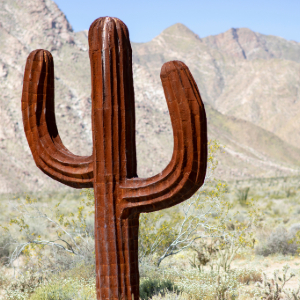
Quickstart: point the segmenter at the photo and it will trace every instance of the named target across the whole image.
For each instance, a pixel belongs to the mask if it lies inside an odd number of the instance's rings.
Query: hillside
[[[209,138],[218,140],[226,145],[225,153],[219,156],[220,163],[219,176],[224,179],[296,174],[300,163],[300,127],[298,115],[300,102],[300,44],[277,37],[261,35],[248,29],[232,29],[220,35],[200,38],[182,24],[175,24],[165,30],[150,42],[141,44],[132,44],[133,52],[135,93],[136,97],[138,172],[141,177],[147,177],[161,171],[171,157],[173,141],[170,121],[159,76],[161,66],[164,62],[175,59],[184,61],[189,67],[198,85],[207,109]],[[92,150],[90,114],[91,105],[90,90],[90,71],[86,31],[74,33],[65,16],[52,0],[30,0],[25,2],[17,0],[0,0],[0,7],[0,157],[0,192],[34,191],[43,189],[64,188],[60,184],[47,177],[35,166],[24,134],[20,107],[23,73],[27,55],[33,50],[39,48],[47,49],[53,54],[55,66],[56,110],[58,129],[65,145],[75,154],[88,155]]]

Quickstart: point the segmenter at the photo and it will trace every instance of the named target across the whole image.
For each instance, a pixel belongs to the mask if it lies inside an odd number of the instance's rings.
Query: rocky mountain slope
[[[159,76],[161,66],[164,62],[175,59],[185,61],[195,78],[206,106],[208,120],[209,138],[218,140],[226,146],[225,153],[219,156],[220,165],[218,174],[222,179],[261,176],[289,175],[297,173],[300,165],[300,126],[298,117],[300,101],[300,44],[277,37],[258,34],[248,29],[232,29],[220,35],[200,38],[182,24],[175,24],[165,30],[150,42],[141,44],[133,44],[134,78],[136,101],[138,172],[141,177],[149,176],[161,171],[171,158],[173,141],[169,116]],[[56,86],[56,113],[59,132],[65,145],[75,154],[88,155],[92,150],[90,115],[91,104],[90,93],[90,71],[86,31],[74,33],[65,16],[52,0],[0,0],[0,188],[0,192],[34,191],[43,189],[62,188],[63,186],[44,175],[34,164],[23,130],[20,105],[23,73],[27,56],[33,49],[42,48],[51,51],[54,57]]]
[[[286,142],[299,148],[300,134],[300,108],[300,44],[293,41],[287,41],[279,37],[262,35],[245,28],[239,29],[231,29],[222,34],[201,39],[182,24],[177,24],[167,29],[149,43],[134,45],[136,61],[145,66],[156,77],[161,64],[165,61],[175,59],[183,60],[190,68],[197,82],[204,100],[210,104],[221,113],[246,120],[277,135]]]

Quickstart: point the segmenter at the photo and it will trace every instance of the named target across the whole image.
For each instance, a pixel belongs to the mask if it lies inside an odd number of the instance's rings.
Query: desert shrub
[[[239,299],[239,297],[243,295],[245,291],[245,287],[249,287],[250,283],[262,282],[262,274],[261,270],[253,269],[249,268],[228,270],[228,272],[218,272],[205,269],[200,272],[196,269],[181,269],[178,271],[176,267],[164,271],[164,278],[170,278],[181,291],[179,299],[212,300]],[[158,300],[159,298],[152,298]],[[184,298],[188,296],[190,298]]]
[[[193,258],[189,259],[191,267],[197,268],[200,272],[204,270],[205,266],[220,273],[221,270],[228,272],[234,259],[243,251],[253,249],[255,241],[254,236],[254,230],[258,219],[260,215],[259,211],[257,209],[256,204],[253,199],[246,203],[247,208],[247,212],[243,217],[243,221],[238,221],[239,217],[238,211],[232,218],[236,219],[234,223],[232,221],[230,216],[225,216],[225,218],[217,220],[223,224],[213,232],[211,234],[208,238],[203,238],[195,242],[189,248],[195,251]],[[219,205],[220,211],[224,212],[230,207],[228,202],[222,200]]]
[[[72,278],[78,280],[84,280],[88,281],[93,279],[94,277],[94,280],[96,275],[95,272],[95,264],[92,264],[88,265],[81,261],[82,262],[80,262],[72,268],[65,271],[59,273],[59,278],[64,279]]]
[[[250,188],[251,187],[246,187],[238,189],[237,188],[236,194],[238,202],[243,206],[247,204],[246,203],[247,201]]]
[[[151,299],[152,300],[192,300],[193,298],[187,294],[183,292],[177,293],[166,291],[167,292],[163,295],[159,293],[158,295],[154,295]]]
[[[151,298],[152,296],[160,294],[161,296],[165,296],[166,291],[170,291],[174,293],[180,292],[178,288],[171,280],[167,279],[168,280],[163,280],[152,278],[148,278],[146,279],[141,281],[140,286],[140,298],[143,300],[147,300]]]
[[[49,282],[45,284],[40,285],[31,296],[29,300],[87,300],[96,299],[95,282],[92,280],[86,281],[88,280],[80,280],[72,278],[64,279],[65,280],[57,279]]]
[[[286,184],[283,188],[283,189],[285,193],[287,198],[291,197],[296,195],[296,192],[294,188],[289,186],[286,186]]]
[[[297,251],[297,245],[295,242],[291,242],[294,237],[294,235],[284,227],[283,226],[279,226],[272,232],[266,240],[260,241],[260,244],[256,245],[255,252],[259,255],[267,256],[273,254],[277,253],[285,255],[295,255]]]
[[[24,300],[28,299],[38,286],[43,282],[43,278],[41,277],[37,274],[31,271],[28,271],[23,274],[21,274],[16,278],[10,279],[11,281],[5,287],[5,295],[7,300]]]
[[[217,166],[217,162],[214,155],[222,148],[218,142],[214,141],[210,141],[208,145],[209,154],[208,157],[208,168],[205,183],[199,191],[194,196],[175,207],[164,210],[164,214],[158,212],[149,214],[140,214],[140,220],[139,243],[139,260],[140,264],[145,257],[150,256],[155,257],[158,267],[165,258],[176,254],[192,245],[196,240],[207,238],[214,236],[224,236],[225,224],[229,221],[228,212],[232,205],[223,197],[227,190],[227,184],[216,179],[212,176],[213,172]]]
[[[292,279],[296,275],[289,271],[290,267],[289,265],[285,265],[282,270],[281,274],[279,274],[279,270],[274,271],[273,278],[268,278],[264,272],[263,275],[263,279],[261,283],[256,283],[257,290],[255,296],[260,298],[255,299],[262,299],[279,300],[281,299],[296,300],[300,299],[300,283],[296,289],[286,288],[286,283]]]
[[[193,299],[198,300],[213,300],[236,299],[238,294],[238,290],[241,285],[237,279],[237,275],[233,271],[225,273],[220,273],[213,271],[206,271],[200,272],[195,269],[188,269],[186,270],[182,270],[173,275],[174,277],[177,276],[175,283],[178,287],[182,291],[187,294]],[[173,270],[168,272],[174,272]],[[168,273],[166,276],[170,276]]]
[[[175,228],[178,223],[182,222],[182,216],[177,212],[173,212],[172,219],[165,215],[160,212],[155,212],[150,214],[141,214],[139,222],[139,261],[141,262],[146,258],[153,257],[154,252],[158,256],[162,257],[166,249],[176,238],[176,232]],[[173,248],[174,251],[178,250],[178,246],[176,244]]]
[[[94,231],[91,224],[92,222],[89,217],[91,208],[95,204],[90,200],[92,192],[86,189],[86,199],[81,200],[76,213],[64,213],[60,207],[60,203],[58,203],[52,208],[47,205],[42,207],[37,201],[26,195],[26,200],[18,199],[15,208],[15,217],[11,218],[9,224],[1,227],[9,238],[10,247],[12,247],[9,261],[11,265],[22,255],[25,263],[24,269],[33,269],[37,272],[55,273],[71,269],[75,267],[82,262],[86,265],[94,264]]]
[[[292,225],[290,228],[290,232],[292,233],[293,237],[293,239],[288,242],[295,244],[296,244],[297,250],[297,252],[300,256],[300,223],[299,223]]]
[[[0,265],[0,290],[1,288],[3,289],[8,282],[8,280],[9,280],[7,275],[6,274],[5,269],[4,267]]]
[[[237,280],[239,283],[248,285],[251,282],[262,282],[262,277],[263,275],[261,270],[246,268],[248,269],[237,269],[231,270],[232,273],[233,271],[235,275]]]
[[[289,231],[290,231],[292,235],[296,235],[299,230],[300,232],[300,223],[296,223],[296,224],[291,225],[289,229]]]
[[[4,233],[0,232],[0,266],[2,262],[2,264],[6,264],[8,262],[10,254],[11,254],[11,241],[10,236]]]
[[[162,269],[158,266],[156,262],[156,258],[152,256],[145,256],[145,257],[139,260],[139,274],[141,279],[144,278],[157,278],[162,276]]]

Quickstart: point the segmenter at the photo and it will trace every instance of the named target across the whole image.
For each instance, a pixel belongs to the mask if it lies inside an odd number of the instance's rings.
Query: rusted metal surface
[[[93,154],[88,157],[74,155],[64,146],[59,136],[55,120],[54,101],[54,65],[51,53],[42,49],[31,52],[27,60],[24,77],[22,100],[23,123],[28,143],[37,166],[45,173],[57,181],[75,188],[94,188],[95,200],[96,285],[97,291],[97,299],[139,299],[138,243],[139,213],[155,211],[176,205],[192,196],[204,182],[207,162],[207,128],[205,109],[196,84],[187,66],[180,61],[173,61],[163,64],[161,71],[161,78],[170,114],[173,129],[174,147],[172,159],[162,172],[150,178],[138,178],[137,173],[135,133],[135,113],[132,68],[132,55],[128,30],[125,24],[117,18],[103,17],[94,21],[89,30],[89,52],[91,67],[92,89],[92,120]]]

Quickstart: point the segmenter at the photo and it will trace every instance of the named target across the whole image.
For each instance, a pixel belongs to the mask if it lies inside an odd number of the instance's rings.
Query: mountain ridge
[[[136,104],[136,120],[138,171],[139,176],[148,177],[162,171],[171,158],[173,146],[172,129],[165,99],[159,76],[162,65],[167,61],[176,59],[184,61],[190,69],[197,83],[207,111],[209,138],[216,139],[227,146],[224,154],[218,156],[219,161],[218,176],[223,179],[247,178],[256,176],[293,175],[299,171],[300,151],[298,146],[300,141],[300,126],[296,113],[299,97],[300,82],[293,78],[298,66],[297,45],[290,46],[290,42],[271,37],[259,36],[277,57],[264,58],[266,54],[260,50],[251,55],[251,50],[261,46],[256,44],[252,33],[246,30],[235,30],[247,58],[241,56],[231,33],[212,37],[200,38],[183,24],[173,24],[148,43],[132,43],[133,53],[133,70]],[[54,58],[55,70],[55,104],[57,125],[62,139],[69,150],[78,155],[90,155],[92,151],[91,124],[90,70],[88,54],[87,31],[74,32],[67,19],[52,0],[27,0],[26,5],[20,0],[1,0],[0,5],[0,89],[0,113],[1,117],[0,130],[0,193],[65,188],[62,184],[56,182],[45,175],[35,166],[23,130],[20,104],[24,66],[29,52],[37,48],[50,50]],[[287,109],[283,116],[276,114],[269,124],[263,121],[271,116],[265,113],[269,109]],[[262,102],[256,101],[263,91],[269,92]],[[272,99],[281,99],[283,94],[283,103],[280,107]],[[279,81],[273,86],[271,82],[274,78]],[[294,125],[294,135],[289,134]],[[283,45],[287,45],[288,49],[284,52]],[[181,39],[182,32],[187,39]]]

